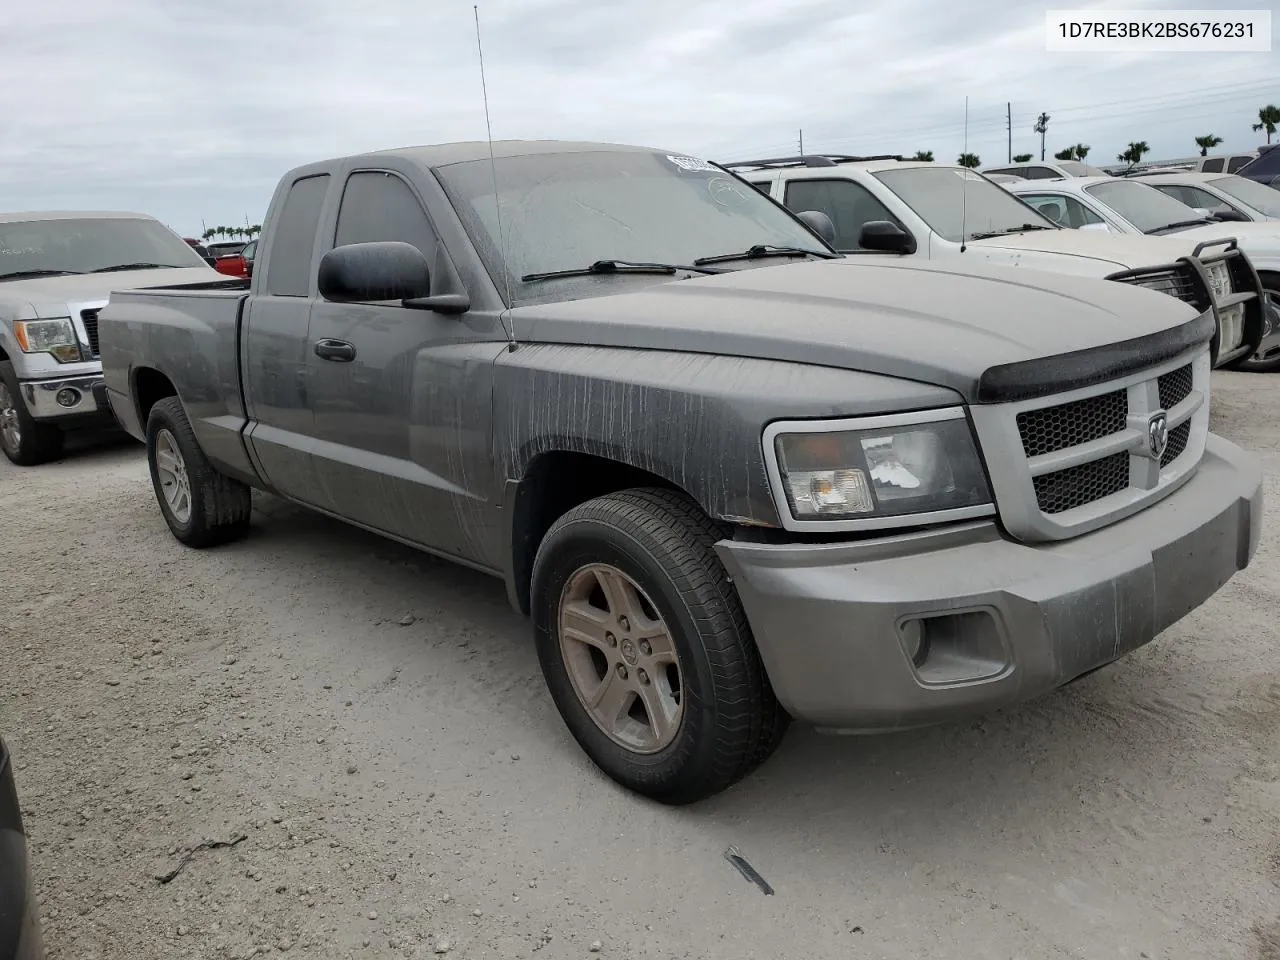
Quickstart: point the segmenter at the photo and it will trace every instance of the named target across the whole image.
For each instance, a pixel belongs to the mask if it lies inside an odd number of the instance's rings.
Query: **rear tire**
[[[37,420],[30,415],[23,401],[12,362],[0,360],[0,448],[11,462],[20,466],[34,466],[56,460],[63,454],[64,435],[60,428]]]
[[[750,773],[775,751],[790,720],[774,696],[737,595],[712,547],[725,533],[685,496],[667,490],[635,489],[599,498],[572,509],[553,524],[540,546],[534,563],[532,589],[535,636],[544,677],[567,728],[600,770],[628,789],[667,804],[688,804],[722,791]]]
[[[222,544],[246,536],[250,525],[251,492],[248,486],[217,471],[200,448],[180,399],[169,397],[157,402],[151,409],[147,423],[147,455],[154,489],[163,517],[176,539],[190,547],[201,548]]]

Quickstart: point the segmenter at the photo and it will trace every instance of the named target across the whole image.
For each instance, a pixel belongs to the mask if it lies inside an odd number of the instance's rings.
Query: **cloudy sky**
[[[729,161],[796,151],[801,128],[808,152],[933,152],[953,161],[964,143],[964,99],[970,102],[969,149],[991,163],[1006,156],[1005,103],[1012,100],[1014,153],[1040,150],[1031,126],[1042,109],[1050,114],[1049,152],[1083,141],[1105,162],[1136,138],[1150,142],[1153,158],[1190,155],[1195,134],[1217,133],[1228,150],[1261,142],[1249,128],[1261,104],[1280,103],[1280,52],[1248,54],[1046,54],[1043,16],[1047,7],[1159,9],[1193,5],[1133,0],[1068,3],[913,0],[480,0],[480,17],[495,138],[574,138],[642,143]],[[260,221],[277,178],[293,164],[371,149],[485,137],[472,0],[42,0],[7,4],[0,14],[0,209],[85,208],[134,209],[152,213],[186,235],[209,225]],[[1265,7],[1256,0],[1198,0],[1201,7]]]

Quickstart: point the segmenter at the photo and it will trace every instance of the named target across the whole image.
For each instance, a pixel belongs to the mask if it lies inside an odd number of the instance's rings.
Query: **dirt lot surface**
[[[961,725],[875,738],[831,738],[794,728],[776,757],[746,783],[696,808],[666,809],[630,796],[596,773],[568,736],[544,689],[526,625],[507,608],[502,584],[263,497],[250,540],[218,551],[190,552],[171,539],[156,508],[139,446],[101,445],[36,471],[0,466],[0,567],[4,572],[0,649],[0,727],[15,751],[51,960],[234,959],[281,952],[308,957],[781,958],[1242,958],[1280,959],[1280,523],[1268,522],[1258,559],[1203,608],[1130,657],[1034,705]],[[1271,508],[1280,510],[1280,379],[1215,374],[1215,429],[1263,456]],[[766,898],[722,857],[733,843],[777,892]],[[236,845],[198,851],[170,883],[158,882],[200,841],[234,841]]]

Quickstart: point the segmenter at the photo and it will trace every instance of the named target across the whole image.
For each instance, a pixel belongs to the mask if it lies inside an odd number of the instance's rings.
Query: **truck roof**
[[[430,167],[488,159],[490,155],[490,144],[486,141],[466,141],[433,145],[410,146],[369,152],[345,159],[353,159],[396,156]],[[505,158],[536,154],[612,151],[617,152],[651,152],[656,148],[584,141],[540,140],[502,140],[493,142],[492,149],[494,158]]]
[[[59,210],[57,211],[34,211],[0,212],[0,223],[32,222],[46,220],[75,219],[139,219],[154,220],[155,218],[147,214],[123,211],[83,211]]]

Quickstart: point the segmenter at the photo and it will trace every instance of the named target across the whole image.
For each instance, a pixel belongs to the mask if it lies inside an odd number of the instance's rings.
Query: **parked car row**
[[[407,148],[314,163],[286,173],[271,201],[251,279],[223,278],[208,269],[114,289],[97,317],[106,395],[122,427],[144,444],[160,515],[177,541],[202,549],[244,536],[256,488],[503,579],[513,607],[530,618],[545,681],[566,725],[588,756],[620,784],[666,803],[690,803],[725,789],[770,757],[792,719],[840,733],[898,729],[970,715],[1046,693],[1139,647],[1208,598],[1254,556],[1261,526],[1261,473],[1254,459],[1209,431],[1210,368],[1257,349],[1263,303],[1258,275],[1239,246],[1066,230],[973,171],[887,160],[792,158],[727,166],[650,148],[542,141]]]

